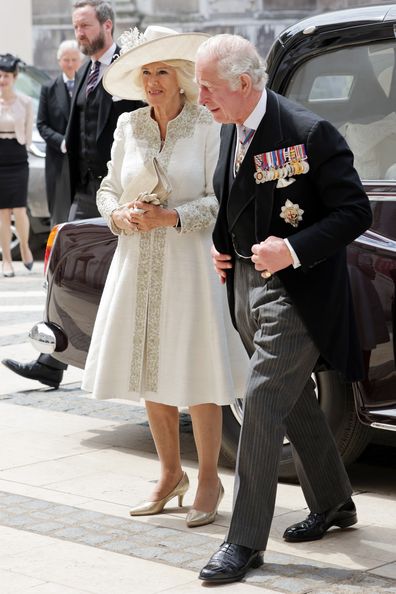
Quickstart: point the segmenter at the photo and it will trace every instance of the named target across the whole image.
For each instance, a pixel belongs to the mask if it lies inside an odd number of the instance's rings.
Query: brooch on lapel
[[[302,214],[304,213],[304,209],[300,209],[299,204],[294,204],[288,199],[287,199],[284,206],[281,207],[281,212],[280,217],[284,219],[285,223],[290,223],[293,227],[297,227],[299,223],[302,219]]]
[[[254,161],[256,170],[254,177],[257,184],[263,183],[269,181],[277,180],[277,188],[282,188],[288,186],[296,180],[291,176],[295,175],[306,174],[309,170],[309,166],[306,152],[304,144],[287,147],[282,149],[278,149],[254,156]]]

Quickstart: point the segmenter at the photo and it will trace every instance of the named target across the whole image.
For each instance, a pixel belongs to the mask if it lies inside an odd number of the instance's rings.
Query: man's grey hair
[[[267,76],[264,62],[253,44],[249,41],[238,35],[224,34],[220,34],[212,37],[205,41],[199,48],[197,54],[196,59],[203,57],[212,59],[216,62],[218,75],[223,79],[229,82],[230,90],[236,90],[240,84],[240,76],[247,73],[251,78],[255,90],[262,90],[266,84]]]
[[[60,44],[57,51],[57,60],[60,60],[64,52],[70,50],[75,50],[79,51],[79,49],[78,44],[76,40],[65,40],[60,43]]]
[[[76,0],[73,5],[73,10],[87,6],[93,7],[95,11],[97,19],[102,26],[105,21],[110,19],[113,24],[112,34],[113,32],[115,19],[114,14],[112,7],[109,3],[102,0]]]

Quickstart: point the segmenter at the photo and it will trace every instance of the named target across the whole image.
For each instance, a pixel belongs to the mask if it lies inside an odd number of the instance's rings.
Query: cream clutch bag
[[[151,203],[164,205],[172,190],[169,180],[164,170],[161,166],[156,157],[147,163],[141,174],[133,178],[121,195],[119,203],[120,205],[138,200]]]

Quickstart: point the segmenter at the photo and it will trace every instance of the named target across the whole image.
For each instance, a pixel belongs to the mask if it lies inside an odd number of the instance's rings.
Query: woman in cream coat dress
[[[170,499],[179,496],[179,506],[188,487],[188,479],[181,466],[179,440],[179,407],[189,407],[199,461],[198,487],[192,509],[187,516],[187,525],[192,527],[213,522],[223,493],[217,470],[221,438],[222,416],[221,407],[243,395],[247,362],[243,347],[229,320],[224,292],[217,282],[210,258],[211,235],[218,208],[211,183],[218,152],[219,128],[208,111],[195,103],[197,89],[193,80],[195,51],[206,36],[199,34],[179,34],[166,28],[150,26],[142,36],[135,31],[125,38],[130,45],[106,72],[103,85],[114,96],[131,99],[144,98],[150,105],[119,117],[107,176],[103,181],[97,196],[98,208],[119,240],[100,304],[84,375],[83,388],[92,391],[96,398],[124,398],[136,400],[144,397],[151,430],[161,464],[160,478],[149,500],[134,507],[130,513],[136,515],[159,513]],[[144,190],[150,195],[136,201],[138,194]]]

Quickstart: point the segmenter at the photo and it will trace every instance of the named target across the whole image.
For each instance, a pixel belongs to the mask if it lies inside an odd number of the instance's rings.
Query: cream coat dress
[[[138,400],[143,399],[183,407],[205,403],[228,404],[236,397],[243,397],[248,360],[239,338],[230,321],[225,290],[214,271],[210,255],[212,229],[217,215],[218,204],[213,192],[212,179],[218,155],[219,127],[205,108],[187,103],[180,114],[168,124],[166,140],[162,150],[158,125],[151,117],[149,106],[120,116],[115,134],[108,174],[103,181],[97,197],[98,208],[114,233],[118,232],[111,223],[110,214],[118,205],[123,192],[142,171],[145,163],[156,157],[169,179],[172,189],[166,207],[178,210],[181,228],[160,228],[147,232],[136,232],[120,235],[99,308],[86,364],[82,387],[98,399],[115,398]]]

